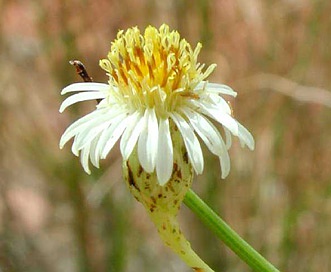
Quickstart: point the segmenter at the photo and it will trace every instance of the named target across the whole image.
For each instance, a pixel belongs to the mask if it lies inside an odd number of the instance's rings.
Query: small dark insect
[[[85,82],[91,82],[93,81],[92,77],[89,76],[85,67],[81,61],[77,60],[72,60],[68,62],[74,66],[75,66],[77,74],[81,76],[81,77],[84,81]]]
[[[82,78],[84,82],[93,82],[93,81],[92,77],[90,77],[84,65],[81,61],[77,60],[71,60],[70,59],[69,64],[73,65],[76,69],[77,74]],[[97,103],[98,103],[102,100],[98,99],[97,98]]]

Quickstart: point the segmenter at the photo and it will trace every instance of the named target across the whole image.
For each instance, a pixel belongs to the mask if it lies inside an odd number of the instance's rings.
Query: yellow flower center
[[[197,58],[201,48],[201,43],[197,44],[196,48],[193,51],[190,45],[185,39],[181,39],[178,31],[170,31],[168,26],[164,24],[158,29],[150,26],[145,29],[144,35],[142,35],[137,27],[131,28],[125,31],[120,31],[117,36],[117,39],[112,43],[108,58],[100,61],[100,65],[110,76],[110,85],[117,87],[123,98],[136,109],[143,109],[147,107],[151,108],[155,107],[157,114],[164,115],[166,111],[173,110],[180,103],[183,97],[198,99],[198,95],[194,90],[198,83],[208,76],[216,66],[212,65],[204,72],[202,72],[204,65],[197,62]]]

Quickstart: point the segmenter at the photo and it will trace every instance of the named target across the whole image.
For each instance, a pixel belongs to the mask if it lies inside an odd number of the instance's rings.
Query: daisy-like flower
[[[67,128],[60,141],[61,148],[73,137],[72,151],[75,155],[80,156],[82,166],[86,172],[90,174],[89,161],[98,168],[100,159],[105,159],[117,141],[120,139],[120,150],[124,161],[128,160],[136,146],[140,166],[148,173],[156,172],[158,183],[164,186],[169,180],[174,170],[174,148],[171,133],[171,128],[178,129],[182,137],[187,153],[187,157],[197,175],[201,174],[204,167],[204,159],[198,137],[203,141],[211,152],[219,157],[223,179],[228,175],[230,168],[230,162],[228,151],[231,145],[231,135],[237,136],[242,144],[254,150],[254,140],[249,131],[236,120],[232,116],[230,107],[222,95],[236,96],[236,92],[226,85],[211,83],[205,80],[212,72],[217,65],[213,64],[205,69],[205,65],[198,62],[198,57],[201,47],[200,43],[193,49],[185,39],[181,39],[179,33],[175,31],[170,31],[168,25],[163,25],[158,29],[148,26],[143,34],[135,27],[118,33],[117,38],[111,45],[111,49],[107,58],[100,61],[100,66],[106,71],[109,78],[108,84],[91,82],[71,84],[63,89],[61,94],[74,93],[63,102],[60,108],[61,113],[69,106],[82,101],[100,99],[94,111],[79,119]],[[225,141],[218,129],[211,121],[221,124],[224,130]]]
[[[204,69],[204,64],[200,64],[197,59],[201,48],[201,43],[193,50],[188,42],[175,31],[170,31],[168,25],[162,25],[159,29],[149,26],[142,35],[138,28],[131,28],[126,31],[120,31],[112,45],[107,59],[100,60],[100,65],[107,73],[109,77],[108,84],[90,82],[73,84],[63,89],[62,94],[76,93],[66,99],[61,105],[60,112],[72,104],[87,100],[100,100],[94,111],[81,118],[68,127],[60,141],[61,148],[73,137],[72,152],[81,158],[81,163],[86,172],[90,173],[89,161],[98,168],[100,159],[105,158],[120,138],[120,148],[123,158],[123,176],[130,191],[138,201],[142,203],[156,227],[163,241],[191,267],[196,271],[213,271],[193,250],[179,228],[177,217],[180,206],[193,181],[193,172],[201,174],[204,167],[204,159],[198,137],[202,140],[213,154],[219,157],[223,179],[228,175],[230,168],[230,161],[228,153],[233,135],[237,136],[242,144],[254,149],[254,140],[249,131],[233,118],[230,107],[221,95],[237,96],[229,86],[207,82],[206,79],[216,67],[215,63]],[[218,123],[224,128],[225,141],[214,123]]]

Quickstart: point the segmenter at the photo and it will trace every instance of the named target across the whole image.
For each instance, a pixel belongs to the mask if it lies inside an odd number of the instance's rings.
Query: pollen
[[[204,64],[198,63],[197,58],[202,45],[198,43],[194,50],[186,40],[181,38],[177,31],[170,31],[169,26],[164,24],[158,29],[151,26],[147,27],[143,34],[135,27],[119,32],[116,39],[112,42],[110,51],[107,58],[100,61],[100,65],[108,74],[110,78],[109,83],[118,88],[119,92],[130,101],[134,107],[144,107],[157,108],[157,113],[163,112],[169,110],[173,110],[182,99],[198,99],[199,95],[193,91],[198,83],[210,74],[215,67],[213,64],[203,73]]]

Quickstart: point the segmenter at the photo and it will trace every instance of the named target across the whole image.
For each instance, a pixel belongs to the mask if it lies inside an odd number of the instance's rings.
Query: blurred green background
[[[331,0],[219,0],[189,0],[155,1],[151,0],[19,1],[0,1],[0,219],[0,272],[23,272],[160,271],[190,271],[175,254],[163,245],[141,205],[132,198],[121,178],[121,159],[117,146],[99,170],[95,169],[90,177],[84,173],[77,158],[71,153],[69,144],[61,152],[58,147],[59,138],[67,126],[83,114],[93,109],[96,103],[82,103],[59,115],[58,110],[61,102],[60,91],[64,86],[81,80],[67,61],[75,58],[84,62],[95,81],[104,82],[108,79],[98,65],[99,59],[104,58],[118,30],[137,25],[142,29],[150,24],[158,26],[165,22],[175,29],[193,45],[200,41],[204,44],[199,61],[219,65],[210,80],[228,84],[237,90],[239,96],[232,102],[235,116],[255,135],[256,151],[242,150],[236,140],[231,150],[232,172],[225,181],[221,180],[218,160],[207,152],[204,175],[197,177],[192,187],[208,203],[244,238],[282,271],[331,271],[331,92]],[[217,271],[251,271],[244,263],[215,238],[187,208],[183,207],[180,214],[181,224],[194,249]]]

